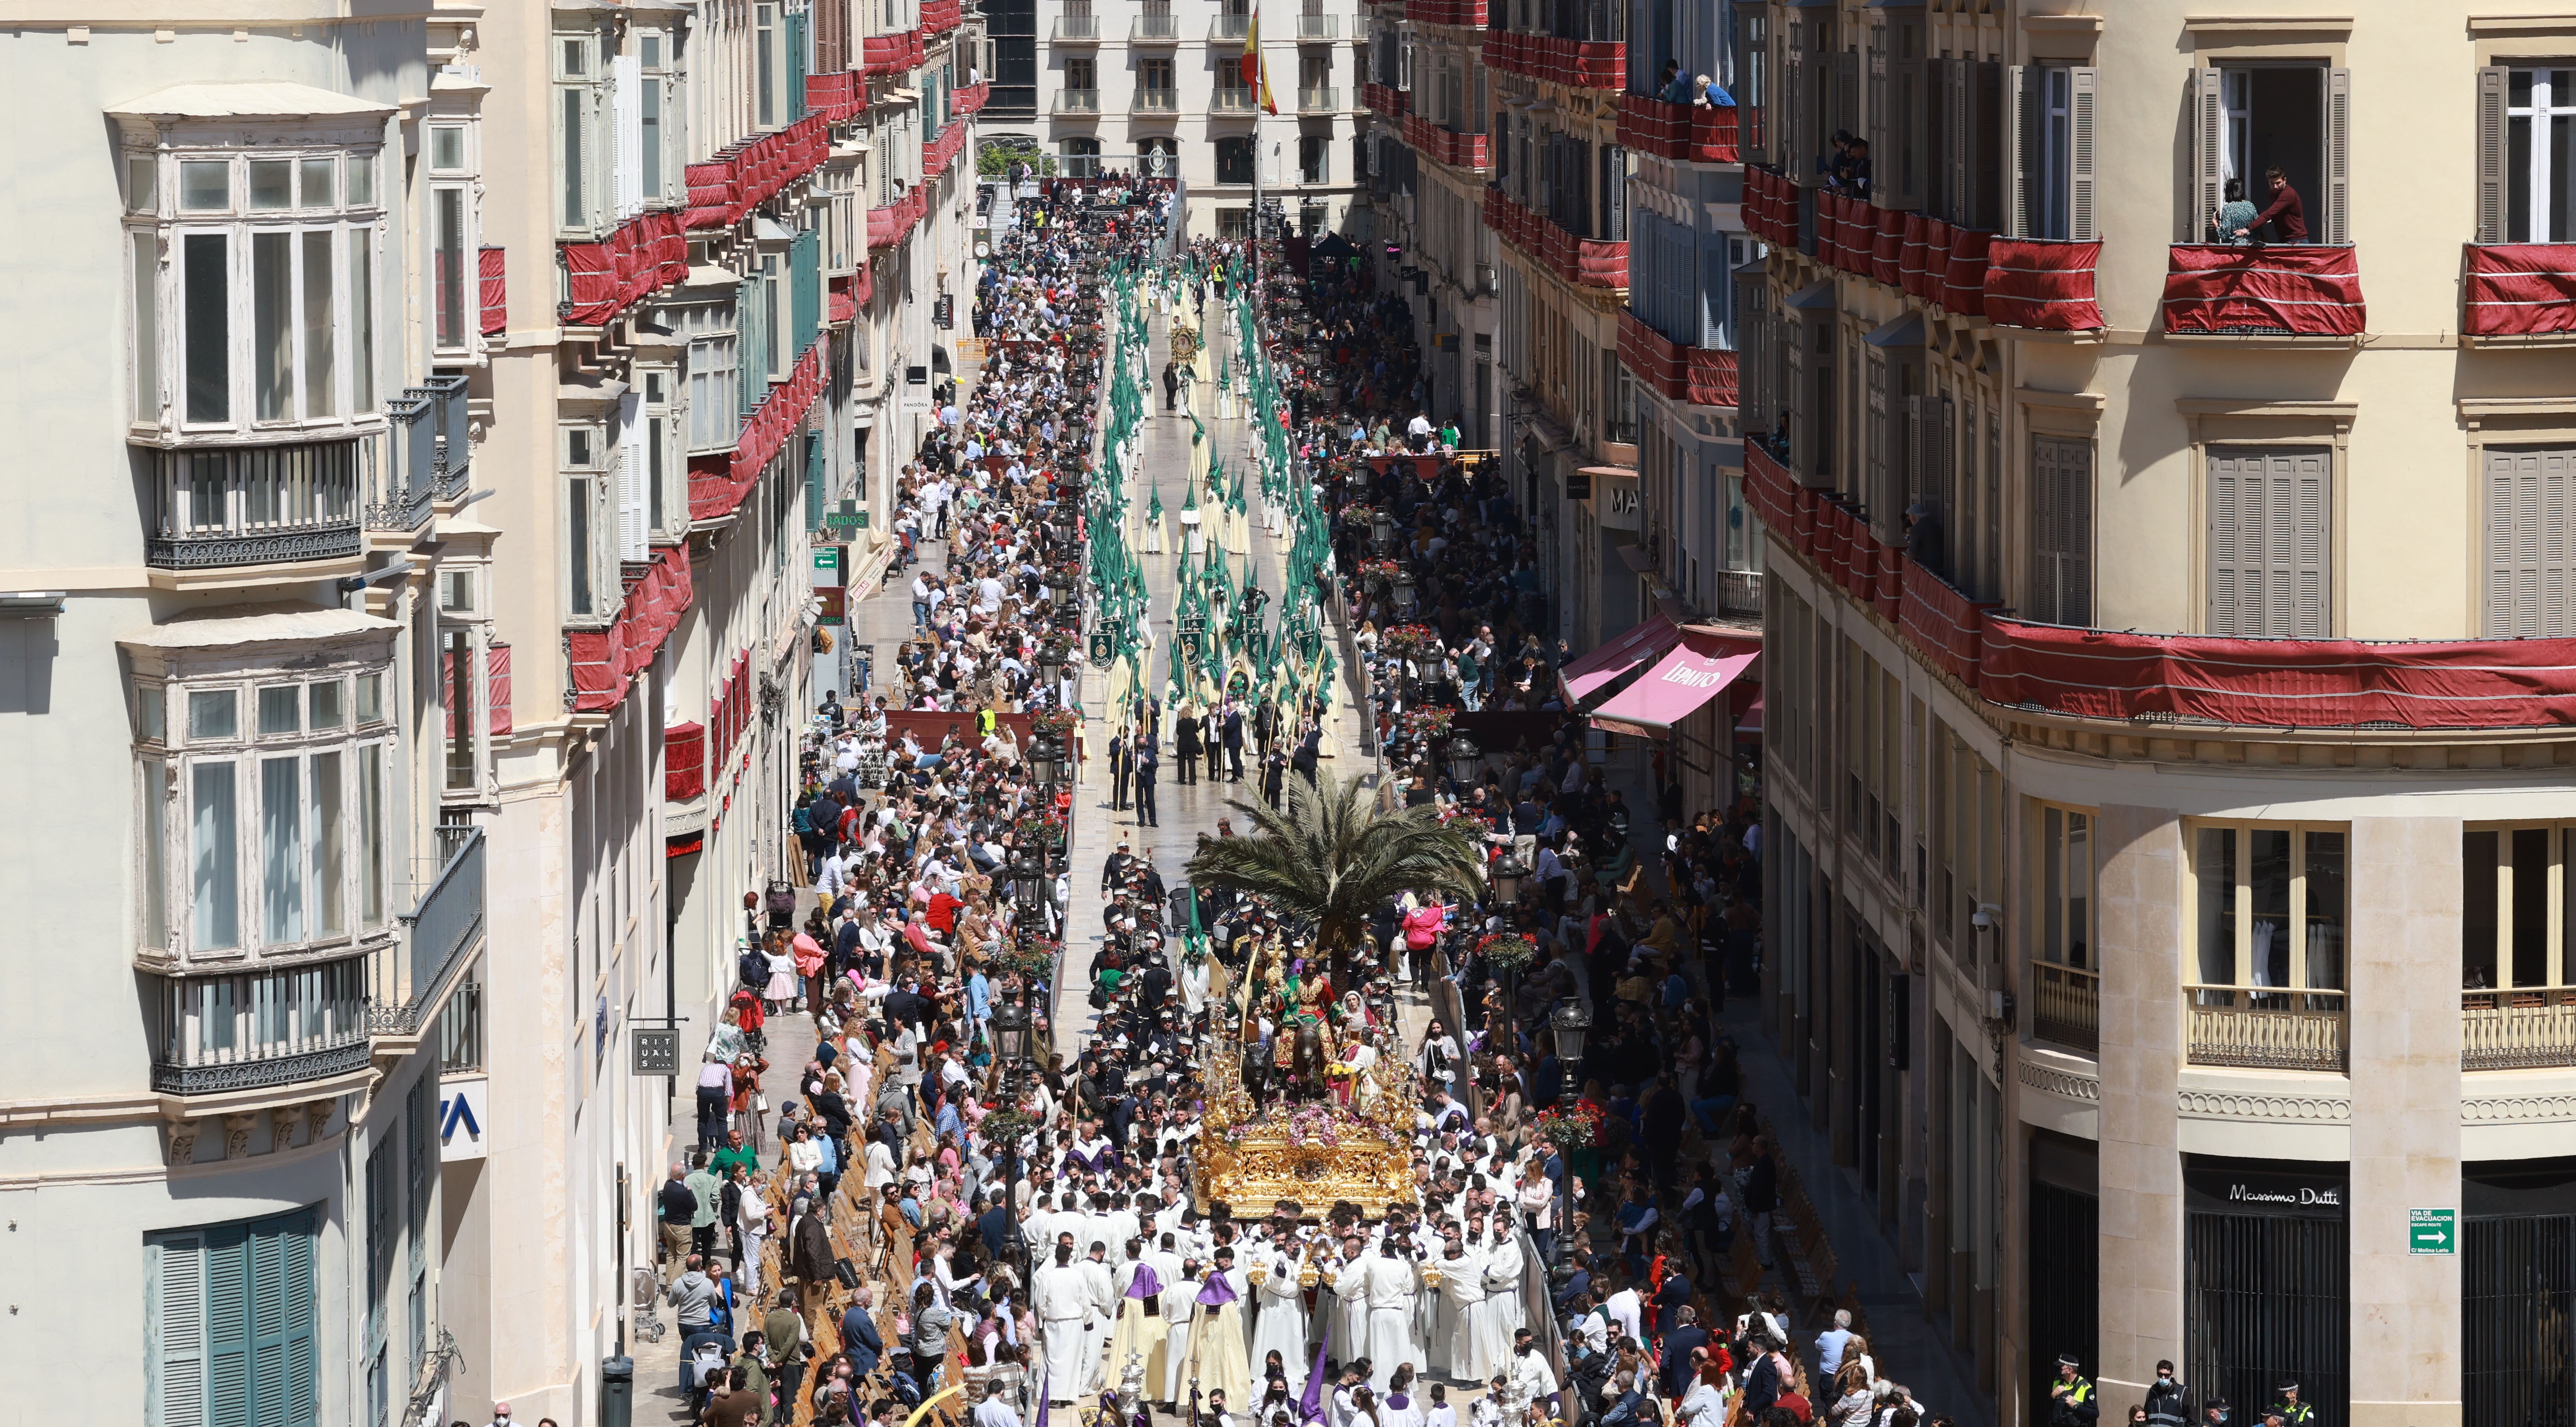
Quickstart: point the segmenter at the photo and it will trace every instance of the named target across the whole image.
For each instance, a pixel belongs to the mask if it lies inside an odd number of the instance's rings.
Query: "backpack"
[[[766,956],[756,948],[745,950],[738,962],[738,976],[745,986],[755,988],[765,986],[768,978],[768,968]]]

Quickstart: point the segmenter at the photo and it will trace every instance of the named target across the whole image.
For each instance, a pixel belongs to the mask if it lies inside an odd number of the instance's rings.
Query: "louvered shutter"
[[[2242,586],[2246,568],[2244,514],[2247,458],[2223,456],[2213,450],[2208,459],[2210,482],[2208,549],[2209,569],[2208,617],[2210,634],[2225,636],[2244,635],[2247,600]]]
[[[147,1422],[150,1427],[207,1427],[205,1240],[193,1233],[156,1238],[147,1244],[146,1288],[148,1325]]]
[[[2040,90],[2045,72],[2041,66],[2007,66],[2004,90],[2006,112],[2005,134],[2013,149],[2006,175],[2005,231],[2009,237],[2026,238],[2034,236],[2033,219],[2040,206],[2040,142],[2043,102]]]
[[[441,670],[439,685],[440,702],[444,717],[444,733],[447,738],[454,739],[456,732],[456,653],[451,649],[440,652]]]
[[[2507,242],[2506,221],[2508,187],[2505,154],[2506,112],[2510,70],[2497,65],[2478,69],[2475,106],[2477,210],[2477,243],[2496,244]]]
[[[2323,227],[2312,234],[2312,240],[2334,245],[2350,244],[2349,203],[2349,141],[2352,72],[2349,68],[2335,67],[2325,70],[2323,132],[2325,136],[2325,207]]]
[[[1941,196],[1939,215],[1945,222],[1966,223],[1969,162],[1967,112],[1972,63],[1962,57],[1941,61],[1939,89],[1942,164],[1932,181]]]
[[[1929,491],[1928,475],[1924,468],[1924,409],[1926,398],[1919,395],[1906,396],[1895,456],[1895,489],[1885,521],[1888,540],[1902,544],[1906,537],[1908,512],[1916,501]]]
[[[1891,37],[1888,26],[1879,25],[1870,30],[1869,51],[1866,56],[1866,112],[1863,133],[1870,147],[1874,176],[1873,197],[1882,189],[1895,187],[1901,183],[1897,170],[1891,104],[1892,95],[1891,60],[1887,47]]]
[[[1861,133],[1861,55],[1848,49],[1833,52],[1832,128],[1848,133]],[[1822,155],[1829,148],[1830,132],[1821,137],[1817,152]],[[1873,168],[1877,158],[1873,153]]]
[[[2190,244],[2203,241],[2214,227],[2215,216],[2224,199],[2226,129],[2222,71],[2207,66],[2192,71],[2193,183],[2195,209],[2176,237]]]
[[[495,640],[486,647],[487,718],[489,736],[498,739],[513,734],[511,645]]]
[[[1852,487],[1883,529],[1887,521],[1885,494],[1890,490],[1889,467],[1893,430],[1890,406],[1888,365],[1881,351],[1873,348],[1864,355],[1864,423],[1859,478]]]
[[[2069,69],[2070,124],[2067,182],[2069,186],[2069,227],[2066,236],[2074,242],[2088,242],[2097,239],[2095,171],[2097,104],[2101,71],[2090,66]]]
[[[649,469],[643,445],[645,426],[641,413],[640,393],[631,390],[620,398],[617,421],[616,480],[618,560],[625,563],[642,563],[650,558],[647,546],[649,497],[646,485]]]
[[[1809,379],[1808,325],[1802,312],[1785,308],[1782,313],[1786,355],[1786,389],[1782,394],[1782,408],[1788,419],[1790,439],[1790,466],[1802,475],[1814,468],[1813,455],[1809,448],[1823,426],[1822,413],[1809,411],[1809,404],[1814,398],[1814,388]]]
[[[2323,449],[2275,456],[2275,497],[2279,520],[2289,535],[2289,554],[2285,582],[2290,592],[2289,624],[2292,637],[2311,639],[2327,638],[2332,632],[2330,496],[2331,454]]]
[[[613,59],[612,121],[614,128],[614,171],[612,182],[616,215],[622,220],[641,211],[644,196],[641,191],[642,157],[641,134],[641,77],[639,56],[622,54]]]
[[[1803,101],[1804,92],[1803,21],[1793,17],[1786,25],[1779,80],[1777,165],[1795,184],[1803,182],[1809,165],[1805,157],[1807,118]]]
[[[2054,437],[2034,437],[2032,464],[2034,545],[2039,549],[2031,578],[2038,619],[2077,627],[2090,625],[2090,553],[2093,538],[2091,514],[2091,443]]]
[[[2003,221],[2006,67],[1995,61],[1977,61],[1968,87],[1965,146],[1967,153],[1968,210],[1961,217],[1970,227],[1989,232],[2000,231]]]
[[[1919,57],[1894,59],[1891,81],[1894,94],[1893,128],[1898,160],[1896,207],[1920,207],[1926,202],[1926,150],[1938,134],[1925,101],[1927,62]]]
[[[2486,454],[2487,583],[2485,633],[2496,638],[2567,637],[2576,632],[2576,573],[2576,452],[2560,449],[2489,449]]]
[[[232,1223],[207,1230],[204,1245],[206,1351],[205,1398],[207,1427],[254,1427],[251,1388],[251,1289],[249,1225]]]
[[[268,1240],[276,1244],[277,1297],[281,1306],[275,1347],[282,1380],[261,1383],[260,1427],[309,1427],[317,1420],[315,1344],[318,1318],[315,1285],[315,1219],[309,1210],[270,1221]],[[283,1409],[272,1413],[268,1406],[272,1392]]]

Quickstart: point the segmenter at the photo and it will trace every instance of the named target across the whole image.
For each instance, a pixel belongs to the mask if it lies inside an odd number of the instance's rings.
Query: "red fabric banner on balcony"
[[[1874,222],[1868,276],[1881,283],[1893,286],[1900,284],[1906,222],[1910,215],[1901,210],[1890,208],[1865,209]]]
[[[1983,311],[1988,320],[1999,325],[2050,331],[2090,331],[2105,325],[2095,295],[2095,274],[2101,243],[1999,238],[1990,240],[1984,278]]]
[[[665,795],[668,802],[685,802],[701,797],[705,788],[705,728],[701,723],[686,722],[665,728]]]
[[[1950,253],[1954,240],[1954,231],[1948,223],[1937,219],[1926,219],[1924,226],[1923,272],[1919,296],[1938,305],[1944,297]]]
[[[1872,543],[1877,546],[1878,570],[1871,598],[1880,616],[1894,625],[1901,619],[1904,581],[1911,563],[1903,550],[1879,542],[1872,536]]]
[[[2463,332],[2472,336],[2527,336],[2576,330],[2576,244],[2467,245],[2465,249],[2465,283]]]
[[[628,588],[618,614],[609,628],[567,630],[565,635],[575,711],[594,712],[613,710],[624,700],[630,678],[647,667],[694,598],[690,567],[685,547],[658,548],[645,574]]]
[[[1973,687],[1977,678],[1982,623],[1986,612],[1996,606],[1972,600],[1918,564],[1908,563],[1904,574],[1901,613],[1896,622],[1905,636],[1928,656],[1933,664]]]
[[[952,113],[962,116],[979,112],[990,99],[990,81],[986,80],[955,90],[951,97]]]
[[[685,277],[688,265],[686,241],[679,214],[661,211],[642,213],[620,225],[604,242],[558,244],[567,273],[568,306],[561,320],[569,326],[602,327],[643,298]]]
[[[499,246],[488,246],[478,249],[478,272],[480,288],[480,332],[487,337],[506,331],[508,321],[505,248]]]
[[[2118,719],[2164,716],[2257,726],[2322,728],[2374,723],[2420,728],[2560,727],[2576,722],[2576,639],[2437,641],[2373,644],[2339,640],[2248,640],[2132,634],[2037,625],[1989,615],[1983,622],[1978,688],[1983,697],[1999,704],[2032,704],[2055,712]]]
[[[869,77],[891,77],[921,66],[925,61],[923,36],[919,28],[898,33],[863,37],[861,73]]]
[[[1735,408],[1739,403],[1738,354],[1731,350],[1714,350],[1694,347],[1685,349],[1687,361],[1684,397],[1694,404]]]
[[[745,420],[735,450],[727,457],[695,457],[690,462],[689,497],[692,520],[711,520],[730,515],[803,420],[829,377],[824,342],[809,343],[788,380],[773,385],[759,407]]]
[[[1978,230],[1958,229],[1953,234],[1938,300],[1945,310],[1956,316],[1981,317],[1985,315],[1983,292],[1993,234]]]
[[[1926,298],[1930,296],[1925,286],[1928,233],[1932,221],[1917,213],[1907,213],[1905,217],[1901,251],[1898,263],[1898,285],[1909,294]]]
[[[962,25],[963,7],[960,0],[921,0],[918,13],[921,32],[925,38],[936,37]]]
[[[1680,162],[1731,163],[1738,162],[1738,114],[1734,106],[1700,106],[1672,103],[1636,93],[1622,93],[1619,98],[1618,142],[1624,147]]]
[[[1748,438],[1743,445],[1743,488],[1746,501],[1771,530],[1784,539],[1792,539],[1794,497],[1797,486],[1784,464],[1757,438]]]
[[[2355,247],[2316,245],[2245,247],[2221,245],[2173,245],[2162,303],[2163,324],[2167,332],[2246,335],[2353,336],[2366,327],[2366,308],[2359,282]]]
[[[806,83],[808,109],[825,117],[828,122],[839,122],[855,116],[863,106],[860,99],[857,76],[848,70],[838,72],[808,75]]]

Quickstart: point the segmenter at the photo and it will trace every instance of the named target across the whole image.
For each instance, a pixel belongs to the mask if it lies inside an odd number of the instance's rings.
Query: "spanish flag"
[[[1258,9],[1256,5],[1247,29],[1247,37],[1240,67],[1246,85],[1256,90],[1260,108],[1265,113],[1275,116],[1278,112],[1267,78],[1266,65],[1262,52],[1258,24]]]

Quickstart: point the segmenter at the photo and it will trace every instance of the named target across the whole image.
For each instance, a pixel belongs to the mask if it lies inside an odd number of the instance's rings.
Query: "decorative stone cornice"
[[[2177,1092],[2177,1107],[2181,1115],[2194,1118],[2305,1123],[2348,1124],[2352,1118],[2349,1098],[2274,1094],[2254,1092],[2221,1092],[2185,1088]]]
[[[2576,1093],[2547,1093],[2530,1095],[2462,1098],[2461,1119],[2464,1124],[2531,1123],[2576,1120]]]
[[[2017,1062],[2016,1075],[2020,1082],[2027,1087],[2064,1098],[2089,1104],[2098,1104],[2101,1097],[2101,1082],[2098,1074],[2087,1075],[2024,1059]]]

